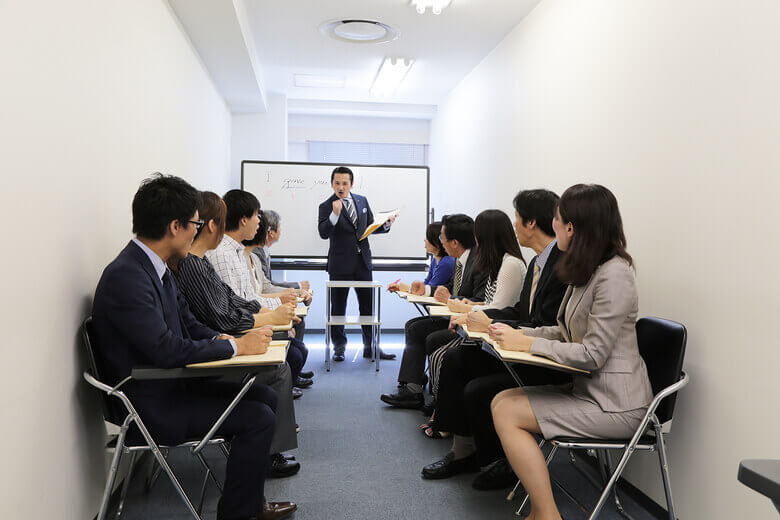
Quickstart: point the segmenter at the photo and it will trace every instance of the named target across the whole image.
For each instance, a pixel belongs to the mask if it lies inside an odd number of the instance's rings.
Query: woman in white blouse
[[[474,231],[478,249],[477,269],[488,274],[484,304],[452,298],[448,303],[449,310],[460,313],[496,308],[500,309],[514,305],[519,299],[522,289],[526,272],[526,266],[510,218],[501,210],[485,210],[476,217]]]
[[[451,298],[448,302],[448,306],[451,311],[459,313],[467,313],[472,311],[513,306],[519,300],[526,273],[526,265],[512,224],[508,216],[503,211],[492,209],[481,212],[475,220],[474,231],[477,248],[476,269],[489,274],[485,290],[485,303],[479,303]],[[435,351],[429,358],[429,372],[432,392],[435,397],[438,390],[438,378],[444,356],[449,349],[460,347],[465,341],[458,337]],[[433,420],[433,415],[430,421],[420,427],[426,435],[433,438],[447,436],[446,432],[438,432],[429,427]],[[456,320],[452,319],[451,326],[455,326]]]

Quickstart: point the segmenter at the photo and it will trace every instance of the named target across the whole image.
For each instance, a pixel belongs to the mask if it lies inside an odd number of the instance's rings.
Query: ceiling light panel
[[[407,74],[415,60],[407,58],[385,57],[370,89],[370,94],[375,97],[384,98],[388,98],[392,96]]]
[[[430,8],[434,15],[440,15],[443,9],[450,5],[451,0],[411,0],[411,5],[415,7],[416,11],[420,14],[424,14],[427,8]]]

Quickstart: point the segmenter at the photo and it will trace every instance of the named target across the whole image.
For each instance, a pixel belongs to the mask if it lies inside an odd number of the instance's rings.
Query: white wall
[[[576,182],[597,182],[612,188],[620,203],[631,253],[636,261],[642,315],[666,316],[686,324],[689,334],[686,368],[693,380],[680,396],[670,442],[672,480],[680,518],[777,518],[769,501],[736,482],[739,459],[755,457],[778,458],[776,442],[780,421],[776,370],[780,360],[773,326],[780,310],[774,295],[780,290],[775,263],[780,252],[774,199],[780,187],[780,65],[776,49],[780,48],[780,4],[774,1],[634,0],[544,0],[449,96],[432,125],[431,152],[433,205],[439,210],[475,212],[492,206],[511,210],[511,196],[520,189],[546,187],[560,192]],[[627,478],[663,504],[657,463],[652,455],[642,454],[628,467]]]
[[[417,144],[429,144],[430,121],[426,119],[420,119],[388,117],[342,116],[290,114],[288,119],[290,143],[304,143],[308,141],[365,142],[376,143]]]
[[[77,327],[89,311],[99,273],[131,237],[130,203],[140,181],[155,170],[183,176],[197,187],[222,193],[228,187],[229,113],[163,0],[135,0],[131,2],[67,1],[5,2],[0,10],[0,115],[0,201],[5,221],[0,270],[4,297],[0,314],[5,337],[3,353],[6,370],[0,382],[4,451],[0,491],[0,518],[93,518],[104,480],[103,424],[97,404],[80,375],[86,364],[77,337]]]
[[[249,160],[283,161],[287,159],[287,99],[285,95],[271,93],[267,95],[268,105],[268,113],[232,113],[231,148],[231,187],[239,188],[241,184],[241,161]]]

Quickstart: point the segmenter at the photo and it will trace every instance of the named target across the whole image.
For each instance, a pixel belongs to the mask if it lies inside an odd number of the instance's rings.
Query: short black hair
[[[133,199],[132,206],[133,232],[139,237],[155,240],[163,239],[169,224],[173,221],[179,221],[183,226],[187,225],[198,209],[200,202],[200,194],[195,188],[181,178],[157,172],[142,182]]]
[[[426,238],[430,244],[435,247],[437,251],[436,255],[442,257],[447,256],[446,251],[443,246],[441,242],[439,237],[441,232],[442,224],[440,221],[429,223],[426,229]]]
[[[331,185],[333,182],[336,174],[348,174],[350,178],[350,184],[354,184],[354,176],[352,171],[349,167],[339,166],[334,169],[331,175]]]
[[[464,214],[443,215],[441,223],[445,229],[445,233],[448,240],[457,240],[464,249],[469,249],[473,248],[475,244],[474,231],[474,222],[472,218]]]
[[[233,231],[238,229],[241,218],[250,218],[260,210],[260,202],[254,195],[246,191],[238,189],[234,189],[229,191],[224,195],[223,199],[227,207],[226,226],[226,231]]]
[[[541,189],[520,191],[515,197],[513,201],[513,205],[524,225],[528,221],[533,220],[543,233],[549,236],[555,236],[552,224],[559,198],[557,194],[549,190]]]
[[[267,216],[268,211],[260,211],[259,216],[260,214],[259,225],[257,231],[255,235],[252,239],[248,240],[243,240],[242,243],[245,246],[264,246],[269,228],[269,224]]]

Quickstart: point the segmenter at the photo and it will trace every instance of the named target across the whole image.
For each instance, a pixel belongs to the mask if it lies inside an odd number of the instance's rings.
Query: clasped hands
[[[515,329],[504,323],[493,323],[488,328],[489,337],[496,342],[498,346],[507,350],[526,352],[530,351],[534,337],[525,335],[521,329]]]
[[[240,356],[245,355],[254,355],[266,353],[272,338],[273,332],[271,326],[265,326],[260,328],[254,329],[248,332],[238,339],[228,335],[221,335],[216,339],[234,339],[236,346],[236,355]]]
[[[450,318],[449,330],[454,330],[459,325],[466,325],[469,331],[476,332],[486,332],[492,321],[484,312],[479,311],[455,315]]]

